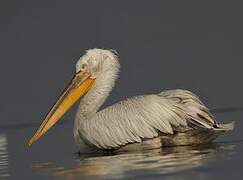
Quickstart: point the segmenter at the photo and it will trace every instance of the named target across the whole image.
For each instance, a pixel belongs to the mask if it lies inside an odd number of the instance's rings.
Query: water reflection
[[[7,138],[5,134],[0,134],[0,179],[3,178],[5,178],[9,176],[8,167],[8,159],[7,142]]]
[[[226,144],[222,145],[216,144],[207,145],[196,147],[185,146],[181,147],[174,147],[162,149],[157,149],[144,152],[138,152],[122,154],[109,155],[85,156],[81,156],[77,159],[77,163],[72,167],[67,167],[63,164],[53,163],[38,163],[33,166],[33,169],[38,172],[43,174],[44,173],[50,175],[61,177],[65,179],[71,179],[79,177],[83,177],[118,178],[133,176],[142,172],[154,174],[164,174],[173,173],[193,168],[198,167],[202,165],[219,157],[229,157],[229,154],[233,152],[235,145]]]

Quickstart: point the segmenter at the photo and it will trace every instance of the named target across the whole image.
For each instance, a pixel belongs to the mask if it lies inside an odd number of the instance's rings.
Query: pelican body
[[[29,141],[29,146],[38,139],[60,119],[64,114],[77,100],[81,99],[80,104],[75,119],[73,132],[75,141],[78,147],[80,152],[88,153],[99,150],[107,151],[134,150],[139,150],[159,148],[163,146],[195,145],[210,142],[220,135],[233,129],[233,123],[225,124],[219,124],[209,111],[196,95],[189,91],[180,89],[165,91],[158,94],[141,95],[126,99],[106,108],[100,110],[101,106],[105,101],[112,89],[118,76],[120,66],[116,52],[114,50],[94,49],[89,49],[78,61],[76,65],[76,74],[53,106],[45,117],[39,128],[33,137]]]

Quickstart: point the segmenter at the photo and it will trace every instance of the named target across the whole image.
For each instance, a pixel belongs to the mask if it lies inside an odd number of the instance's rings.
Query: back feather
[[[197,96],[190,92],[185,90],[174,90],[170,91],[165,91],[157,95],[146,95],[133,97],[115,104],[104,109],[93,115],[93,117],[84,121],[79,129],[80,136],[88,143],[102,149],[109,149],[118,148],[127,144],[132,143],[139,142],[159,136],[160,133],[167,134],[172,134],[179,131],[186,131],[195,128],[200,128],[212,130],[216,129],[225,131],[233,129],[233,125],[219,125],[204,105],[198,98]]]

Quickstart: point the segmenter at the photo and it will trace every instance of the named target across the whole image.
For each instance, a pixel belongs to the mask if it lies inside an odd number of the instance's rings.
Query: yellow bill
[[[31,139],[29,140],[28,145],[30,146],[49,130],[66,112],[78,99],[87,93],[92,86],[95,80],[95,79],[91,78],[91,74],[87,72],[83,72],[81,71],[75,74],[75,75],[56,102],[50,110],[44,119],[39,128]]]

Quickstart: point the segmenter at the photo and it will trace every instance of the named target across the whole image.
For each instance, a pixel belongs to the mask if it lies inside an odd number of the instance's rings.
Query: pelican
[[[232,130],[234,126],[233,122],[228,124],[221,124],[217,122],[208,109],[199,99],[196,95],[189,91],[180,89],[174,90],[164,91],[158,94],[143,95],[132,97],[100,110],[101,106],[105,101],[112,89],[118,76],[120,66],[117,53],[113,50],[97,49],[90,49],[79,59],[76,65],[76,72],[72,80],[66,87],[56,102],[45,117],[39,128],[34,135],[28,142],[29,146],[47,132],[64,114],[74,103],[80,99],[80,104],[75,118],[73,131],[75,143],[81,153],[87,153],[97,151],[114,151],[145,150],[159,148],[165,146],[196,145],[210,142],[220,135]]]

